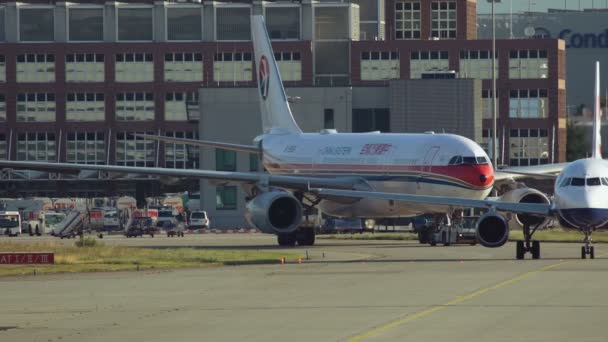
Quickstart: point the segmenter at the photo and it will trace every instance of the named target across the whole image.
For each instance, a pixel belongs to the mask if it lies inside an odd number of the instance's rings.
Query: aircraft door
[[[440,148],[439,146],[432,146],[427,152],[423,161],[422,170],[423,173],[430,172],[432,171],[432,168],[433,162]]]

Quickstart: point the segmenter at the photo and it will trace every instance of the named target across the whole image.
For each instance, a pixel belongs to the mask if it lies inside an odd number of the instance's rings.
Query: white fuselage
[[[562,170],[555,184],[554,199],[555,208],[563,225],[569,228],[588,230],[604,229],[608,223],[608,162],[601,159],[581,159],[571,163]]]
[[[313,177],[356,177],[365,181],[371,190],[407,194],[483,199],[487,197],[493,186],[494,176],[492,167],[484,150],[474,142],[461,136],[448,134],[327,133],[315,134],[271,134],[263,137],[263,164],[270,174],[299,175]],[[348,217],[393,217],[412,216],[428,213],[445,213],[445,208],[426,204],[417,204],[371,199],[364,199],[351,203],[342,203],[338,201],[324,200],[318,205],[322,212],[333,216]]]

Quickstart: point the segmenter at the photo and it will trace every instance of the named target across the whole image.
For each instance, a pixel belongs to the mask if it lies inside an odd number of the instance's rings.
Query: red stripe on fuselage
[[[279,171],[283,171],[304,170],[313,172],[322,170],[352,172],[354,171],[369,172],[375,172],[385,174],[391,174],[391,172],[418,172],[422,174],[435,175],[452,178],[463,182],[472,186],[486,188],[492,185],[494,181],[494,175],[492,167],[488,164],[482,165],[465,165],[417,166],[395,165],[368,165],[346,164],[315,164],[314,166],[309,164],[289,164],[267,163],[267,169],[275,169]]]

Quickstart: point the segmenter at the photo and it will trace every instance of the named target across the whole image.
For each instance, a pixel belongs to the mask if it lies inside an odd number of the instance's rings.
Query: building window
[[[240,53],[236,52],[234,53],[216,53],[214,60],[214,81],[219,82],[252,81],[252,53]]]
[[[105,78],[104,54],[84,53],[80,53],[76,54],[66,54],[66,82],[103,82]]]
[[[68,7],[69,25],[69,41],[103,41],[104,27],[104,7],[91,8],[93,7],[73,8]]]
[[[412,51],[410,58],[410,79],[421,79],[423,73],[444,73],[449,71],[449,58],[448,51]]]
[[[451,39],[455,39],[457,30],[456,29],[457,14],[456,7],[456,1],[433,1],[431,4],[432,26],[431,31],[431,38]]]
[[[265,8],[265,18],[268,32],[270,39],[277,40],[296,40],[300,39],[300,10],[299,6],[293,6],[285,7],[287,6],[275,7],[269,6]]]
[[[165,53],[164,74],[164,80],[170,82],[202,82],[204,70],[203,67],[203,57],[201,53],[184,53]]]
[[[216,40],[251,40],[251,35],[250,25],[251,9],[249,6],[243,7],[232,7],[220,7],[216,8]]]
[[[105,121],[105,108],[104,93],[68,93],[66,99],[66,121]]]
[[[31,132],[29,133],[19,133],[17,137],[17,160],[24,161],[24,160],[33,161],[56,161],[56,143],[55,134],[42,132],[40,133]]]
[[[352,131],[357,133],[364,132],[378,131],[385,132],[390,132],[390,112],[388,108],[364,108],[362,109],[353,109],[353,127]]]
[[[118,7],[117,11],[118,41],[153,41],[153,7]]]
[[[186,169],[195,169],[199,158],[198,153],[199,149],[195,147],[190,147],[184,144],[179,144],[165,143],[165,167],[169,168]],[[164,134],[168,137],[187,139],[197,139],[197,136],[195,132],[167,132]]]
[[[134,136],[134,134],[144,134],[144,132],[117,132],[116,149],[116,164],[124,166],[151,167],[155,166],[156,145],[154,141],[145,139],[138,136]],[[151,132],[145,132],[145,134],[155,134]]]
[[[5,27],[6,17],[6,11],[4,6],[0,6],[0,41],[6,41]]]
[[[166,93],[165,100],[165,120],[170,121],[187,121],[189,118],[189,110],[193,110],[196,111],[198,107],[198,94],[197,90],[192,92],[172,92]]]
[[[236,171],[236,152],[227,150],[220,149],[216,149],[216,171]]]
[[[122,54],[116,54],[115,75],[115,80],[118,82],[124,82],[128,83],[135,82],[152,82],[154,79],[154,66],[152,53],[126,53]]]
[[[259,170],[259,163],[260,155],[251,153],[250,155],[249,153],[249,171],[252,172],[258,172]]]
[[[325,109],[324,112],[324,129],[333,129],[335,128],[334,115],[334,110],[332,109]]]
[[[120,93],[116,95],[116,120],[123,121],[153,121],[155,112],[154,107],[154,97],[152,93],[135,92],[137,93]]]
[[[2,83],[6,82],[6,66],[5,57],[4,55],[0,55],[0,83]]]
[[[513,166],[524,166],[544,164],[548,164],[549,160],[548,138],[547,129],[511,129],[509,141],[510,165]]]
[[[420,39],[421,26],[420,11],[420,1],[415,1],[406,0],[404,1],[395,1],[395,39]]]
[[[491,79],[492,75],[492,56],[491,51],[485,50],[461,50],[460,55],[459,78]],[[496,77],[498,77],[498,53],[496,53],[495,72]]]
[[[279,70],[281,77],[282,81],[302,81],[302,76],[301,57],[299,52],[275,52],[274,54]]]
[[[4,94],[0,94],[0,122],[5,122],[6,120],[6,103],[5,96]]]
[[[222,186],[216,188],[216,210],[233,210],[237,209],[237,188],[234,186]]]
[[[67,163],[92,164],[105,164],[106,160],[106,145],[104,132],[72,132],[67,134],[66,144],[67,158]]]
[[[509,58],[509,79],[542,79],[548,77],[548,65],[547,50],[537,50],[511,50]]]
[[[8,155],[7,154],[7,146],[6,135],[1,133],[0,134],[0,160],[7,160]]]
[[[17,56],[17,82],[21,83],[34,82],[42,82],[46,83],[55,81],[55,56],[52,54],[21,54]]]
[[[509,109],[509,118],[546,118],[548,115],[548,111],[547,90],[543,89],[522,89],[518,90],[510,90]]]
[[[18,7],[19,17],[19,40],[25,42],[45,42],[54,40],[54,7],[34,7],[30,8],[26,7]]]
[[[493,142],[492,131],[491,129],[482,129],[482,140],[479,144],[484,150],[489,157],[492,158],[492,146]]]
[[[52,93],[19,93],[17,96],[17,113],[16,117],[18,122],[54,122],[56,113],[55,95]]]
[[[166,7],[167,33],[167,40],[172,41],[198,41],[202,40],[202,7],[198,6],[190,7],[181,6],[177,7]]]
[[[366,51],[361,53],[361,80],[377,80],[400,79],[400,64],[399,53],[395,51]]]
[[[346,40],[351,39],[350,18],[350,8],[346,6],[338,6],[320,7],[314,6],[314,24],[315,40]]]
[[[492,95],[492,91],[491,89],[487,90],[485,89],[483,90],[482,91],[482,118],[484,119],[488,119],[493,118],[493,112]],[[497,95],[496,99],[497,103],[497,112],[498,110],[498,104],[499,98]],[[496,93],[499,94],[499,92]]]

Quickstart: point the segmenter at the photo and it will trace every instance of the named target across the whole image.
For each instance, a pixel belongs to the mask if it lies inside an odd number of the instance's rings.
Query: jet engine
[[[263,192],[252,199],[247,205],[247,211],[246,216],[249,222],[263,232],[271,234],[284,233],[289,233],[295,231],[298,227],[302,220],[302,205],[293,195],[287,192],[279,191]]]
[[[500,197],[500,201],[520,203],[528,203],[549,204],[550,202],[549,198],[543,193],[537,190],[529,188],[521,188],[509,191]],[[544,225],[547,224],[550,218],[542,216],[527,214],[513,214],[514,220],[516,224],[522,227],[526,224],[530,225],[533,228],[540,223]]]
[[[476,226],[477,238],[481,245],[485,247],[500,247],[507,242],[509,234],[509,227],[507,219],[503,216],[499,214],[490,212],[483,215],[478,221]]]

